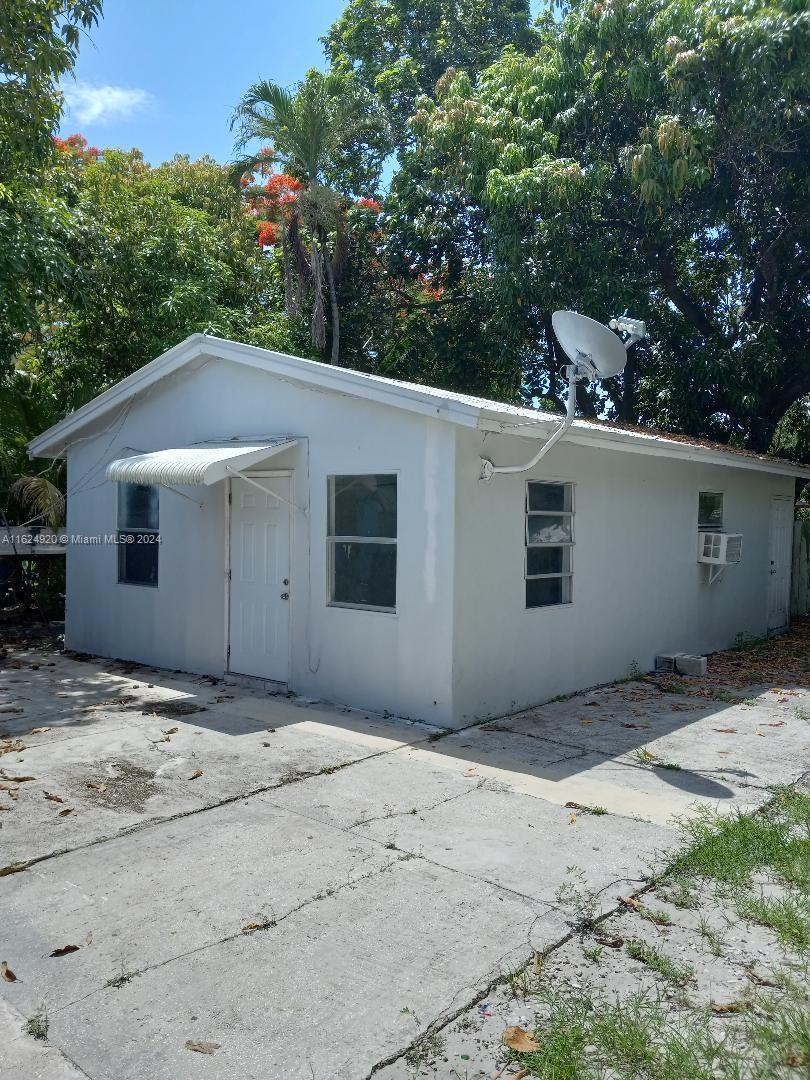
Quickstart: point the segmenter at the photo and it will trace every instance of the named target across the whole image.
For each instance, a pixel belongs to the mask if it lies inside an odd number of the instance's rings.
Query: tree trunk
[[[329,252],[327,239],[324,233],[322,242],[324,263],[328,286],[330,305],[330,318],[332,335],[331,350],[331,363],[339,366],[339,340],[340,334],[339,311],[336,293],[336,289],[333,269]]]

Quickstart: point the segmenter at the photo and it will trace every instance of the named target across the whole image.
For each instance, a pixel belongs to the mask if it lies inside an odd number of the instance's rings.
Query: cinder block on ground
[[[679,654],[676,658],[676,669],[678,673],[686,675],[697,676],[705,676],[707,673],[707,658],[703,656],[684,654]]]
[[[655,670],[660,672],[673,673],[676,671],[676,665],[678,658],[685,654],[658,654],[655,660]]]

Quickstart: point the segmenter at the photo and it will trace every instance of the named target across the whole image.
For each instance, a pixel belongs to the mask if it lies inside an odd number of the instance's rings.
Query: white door
[[[790,570],[791,565],[793,502],[790,498],[772,497],[771,505],[769,556],[768,630],[779,630],[788,626],[789,618]]]
[[[241,479],[231,480],[230,545],[229,671],[287,683],[289,674],[290,506],[282,500]],[[289,501],[291,485],[289,476],[256,477],[256,483]]]

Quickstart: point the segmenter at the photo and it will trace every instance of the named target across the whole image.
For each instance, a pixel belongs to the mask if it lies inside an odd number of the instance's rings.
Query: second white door
[[[286,683],[289,677],[290,614],[290,505],[290,476],[256,477],[256,483],[269,490],[265,491],[242,479],[231,480],[230,544],[229,671]]]
[[[768,630],[773,631],[784,629],[789,624],[790,581],[793,510],[793,502],[790,498],[773,497],[771,501],[771,510],[769,551]]]

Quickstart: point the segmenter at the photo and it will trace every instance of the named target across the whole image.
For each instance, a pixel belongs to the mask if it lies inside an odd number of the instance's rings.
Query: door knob
[[[290,583],[288,578],[284,578],[282,583],[283,583],[284,586],[288,586],[289,584]]]
[[[289,598],[289,594],[288,592],[284,592],[280,594],[280,598],[283,600],[288,600]]]

